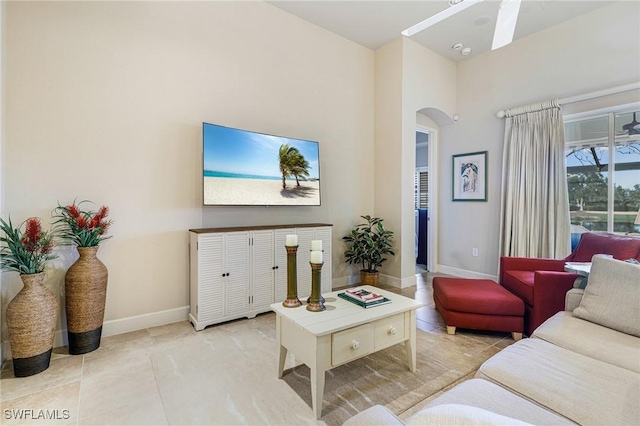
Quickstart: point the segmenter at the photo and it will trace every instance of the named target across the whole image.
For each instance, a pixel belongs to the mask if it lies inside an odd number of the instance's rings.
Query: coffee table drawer
[[[361,357],[371,352],[374,346],[374,325],[370,323],[335,333],[332,336],[332,365],[335,366]]]
[[[405,340],[405,316],[403,312],[386,318],[383,318],[374,322],[374,347],[377,348],[389,346],[402,341]]]

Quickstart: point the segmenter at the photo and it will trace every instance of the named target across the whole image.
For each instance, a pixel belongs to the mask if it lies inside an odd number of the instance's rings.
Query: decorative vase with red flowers
[[[53,293],[43,285],[45,275],[44,270],[47,262],[57,257],[53,252],[53,237],[50,232],[43,231],[39,218],[29,218],[16,228],[9,217],[7,222],[0,218],[0,229],[5,234],[0,240],[3,244],[0,248],[0,269],[19,273],[24,286],[8,304],[6,314],[15,377],[27,377],[41,372],[49,368],[57,319],[58,303]]]
[[[55,231],[62,244],[76,245],[80,258],[67,270],[65,277],[65,306],[67,321],[67,330],[70,354],[82,354],[90,352],[98,348],[100,344],[105,307],[108,276],[108,271],[105,265],[98,259],[97,254],[100,243],[109,238],[106,233],[112,222],[107,217],[109,213],[108,207],[102,206],[97,211],[81,208],[91,201],[76,202],[69,205],[56,207],[53,214]]]

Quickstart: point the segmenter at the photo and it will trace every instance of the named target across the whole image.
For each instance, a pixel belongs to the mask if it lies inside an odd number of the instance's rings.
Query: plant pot
[[[58,305],[56,298],[50,290],[43,285],[45,274],[43,273],[20,275],[24,286],[20,291],[8,304],[6,314],[15,377],[25,377],[37,374],[47,369],[50,362],[57,319]]]
[[[368,285],[377,286],[378,282],[378,277],[379,273],[377,272],[370,272],[362,270],[360,272],[360,279],[361,285]]]
[[[67,327],[69,346],[69,353],[74,355],[88,353],[98,348],[100,343],[105,307],[108,276],[108,271],[106,267],[97,257],[98,246],[91,247],[78,247],[79,258],[68,270],[65,277],[65,304],[67,320]]]

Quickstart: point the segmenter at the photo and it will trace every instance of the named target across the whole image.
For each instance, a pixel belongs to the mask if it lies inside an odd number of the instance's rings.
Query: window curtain
[[[503,159],[500,251],[502,256],[555,258],[565,258],[570,252],[570,223],[564,142],[564,128],[560,105],[557,100],[544,102],[534,108],[524,107],[507,111],[506,116]]]

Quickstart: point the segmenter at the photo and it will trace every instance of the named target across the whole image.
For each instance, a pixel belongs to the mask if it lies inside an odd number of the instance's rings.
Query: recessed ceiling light
[[[487,24],[492,21],[492,17],[490,16],[484,15],[486,16],[481,16],[477,18],[473,21],[473,25],[478,26],[482,26]]]
[[[470,54],[472,50],[470,50],[472,49],[467,47],[467,48],[462,49],[460,52],[461,55],[466,56]]]
[[[452,46],[452,48],[453,50],[458,51],[462,49],[464,48],[462,47],[464,47],[462,43],[457,43]]]

